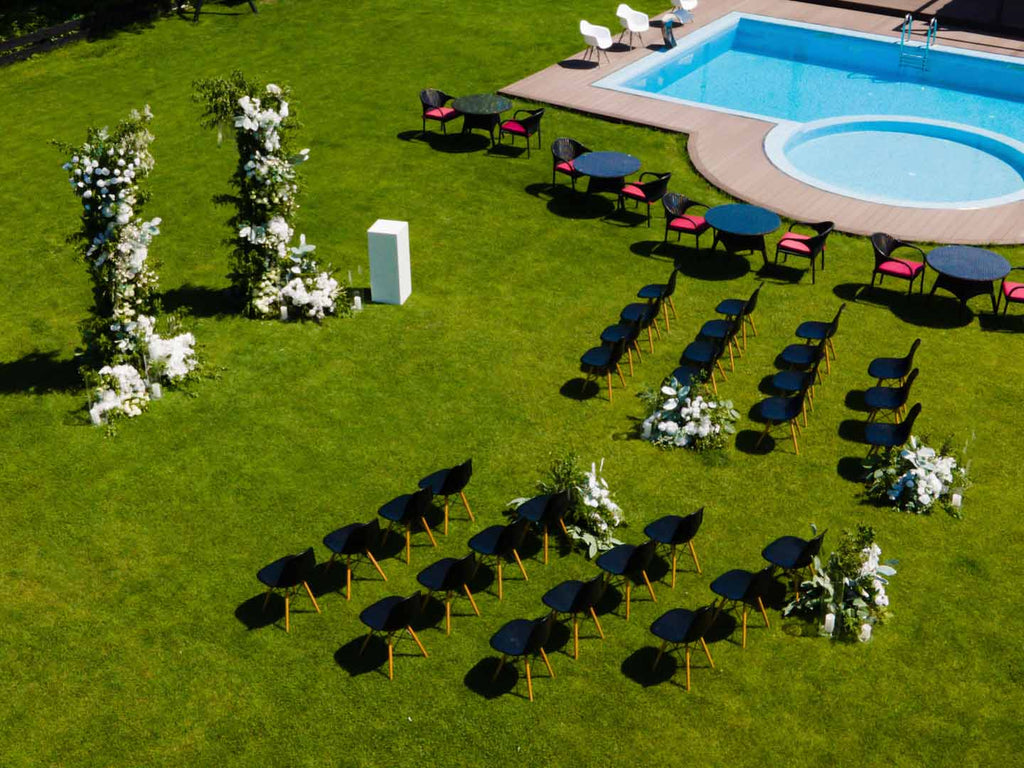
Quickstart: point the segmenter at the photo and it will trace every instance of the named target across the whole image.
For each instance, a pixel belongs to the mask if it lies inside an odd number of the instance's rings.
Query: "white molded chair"
[[[609,59],[607,51],[612,45],[611,31],[606,27],[592,24],[585,20],[581,20],[579,26],[580,32],[584,38],[588,48],[584,56],[584,61],[593,54],[599,65],[600,62],[600,53],[604,51],[606,59]]]
[[[698,0],[671,0],[672,6],[678,9],[684,10],[692,13],[698,6]]]
[[[643,42],[643,33],[650,29],[649,18],[646,14],[632,9],[626,4],[622,3],[617,8],[616,13],[623,28],[623,32],[620,35],[620,41],[625,34],[629,34],[630,47],[632,47],[632,41],[634,34],[640,37],[641,45]]]

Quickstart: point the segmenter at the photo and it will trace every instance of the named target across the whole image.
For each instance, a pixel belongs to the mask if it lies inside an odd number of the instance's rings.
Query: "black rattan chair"
[[[584,175],[574,168],[574,162],[578,157],[591,151],[591,150],[576,140],[564,136],[555,140],[551,146],[551,150],[553,158],[552,179],[552,185],[556,184],[556,174],[560,173],[570,176],[573,190],[575,190],[575,181]]]
[[[646,204],[646,219],[649,228],[651,219],[650,206],[663,198],[666,193],[668,184],[671,178],[671,172],[660,173],[650,172],[645,172],[640,175],[638,182],[626,183],[618,193],[618,204],[620,209],[624,209],[625,198],[633,199],[638,204],[642,202]],[[643,181],[649,176],[649,181]]]
[[[885,233],[874,233],[870,238],[874,254],[875,262],[870,285],[874,286],[875,277],[879,276],[879,287],[885,276],[889,276],[908,281],[908,296],[912,293],[913,282],[920,276],[920,292],[923,293],[925,268],[925,255],[922,249],[912,244],[897,239]],[[901,248],[913,250],[920,256],[920,261],[906,259],[895,256],[894,252]]]
[[[500,124],[498,142],[501,143],[503,135],[507,133],[513,137],[512,141],[514,145],[514,136],[521,136],[525,139],[528,157],[530,156],[530,138],[536,134],[538,138],[538,147],[541,147],[541,120],[545,111],[543,107],[535,110],[520,109],[515,111],[513,119],[504,121]]]
[[[426,124],[427,120],[437,121],[441,123],[443,133],[446,134],[446,123],[460,116],[459,112],[452,107],[446,106],[446,103],[455,97],[433,88],[428,88],[420,91],[420,99],[422,107],[422,134],[426,135]]]
[[[667,242],[667,238],[670,231],[677,233],[677,242],[683,233],[695,235],[695,246],[699,251],[699,240],[701,235],[711,227],[702,216],[689,210],[695,206],[707,210],[708,206],[678,193],[668,192],[662,196],[662,203],[665,211],[666,223],[664,242]]]
[[[810,228],[815,234],[811,236],[793,231],[785,232],[776,247],[774,263],[778,263],[780,254],[785,258],[791,255],[809,258],[812,272],[812,285],[815,281],[816,270],[815,266],[819,255],[821,259],[821,268],[824,269],[825,263],[826,242],[834,227],[834,222],[827,221],[812,223],[798,222],[793,225]]]

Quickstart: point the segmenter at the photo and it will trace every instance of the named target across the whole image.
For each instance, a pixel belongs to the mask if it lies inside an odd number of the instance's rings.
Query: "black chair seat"
[[[902,387],[891,387],[875,386],[866,390],[864,397],[864,402],[867,407],[872,410],[894,410],[904,404],[907,399],[907,394]]]
[[[421,571],[417,576],[417,581],[423,586],[432,591],[445,591],[448,587],[447,582],[451,570],[460,560],[456,558],[447,557],[437,561]]]
[[[620,576],[625,574],[631,556],[636,547],[635,545],[627,544],[623,544],[615,547],[599,556],[595,562],[596,565],[603,570],[614,575]]]
[[[279,559],[260,569],[257,574],[258,580],[266,586],[274,588],[295,586],[295,584],[285,584],[281,582],[282,573],[285,567],[294,558],[293,554]]]
[[[883,447],[892,447],[903,442],[900,438],[902,437],[902,425],[898,424],[872,422],[865,425],[865,438],[866,442],[874,446]]]
[[[378,510],[378,514],[388,520],[394,522],[401,522],[408,506],[409,501],[413,494],[404,494],[389,501]]]
[[[645,303],[631,303],[624,308],[620,314],[620,319],[624,322],[639,324],[644,324],[652,320],[655,315],[653,311],[655,309],[654,305]]]
[[[684,385],[691,386],[699,381],[700,377],[700,371],[690,366],[683,365],[678,367],[672,372],[671,377],[677,381],[680,385]]]
[[[528,519],[531,523],[537,523],[541,521],[544,516],[548,503],[551,498],[552,494],[544,494],[531,498],[525,502],[516,509],[517,516]]]
[[[626,340],[630,340],[637,335],[637,328],[635,325],[618,324],[605,328],[600,337],[601,341],[608,344],[614,344]]]
[[[820,340],[826,338],[829,334],[832,324],[831,322],[815,321],[805,321],[798,326],[795,335],[799,338],[813,340]]]
[[[876,358],[869,364],[868,373],[870,377],[878,379],[899,379],[906,375],[909,369],[905,358]]]
[[[809,367],[815,362],[819,354],[818,346],[807,344],[790,344],[784,349],[780,356],[783,362],[790,366],[799,367]]]
[[[712,582],[710,586],[711,591],[720,596],[729,600],[740,601],[745,597],[756,574],[742,569],[733,569],[721,575]]]
[[[403,602],[404,598],[400,596],[389,596],[378,601],[362,611],[360,615],[360,621],[367,626],[376,631],[388,632],[398,628],[389,626],[388,621],[392,614],[393,608],[399,603]]]
[[[735,323],[729,320],[719,319],[708,321],[701,327],[699,335],[706,338],[723,339],[727,338],[733,331],[735,327]]]
[[[682,355],[683,359],[703,364],[709,364],[715,361],[719,357],[720,353],[719,345],[709,341],[703,341],[699,340],[690,343],[685,349]]]
[[[442,469],[431,474],[419,481],[418,488],[430,488],[434,495],[441,495],[446,481],[451,470],[449,469]]]
[[[489,556],[497,554],[497,550],[501,536],[506,526],[500,525],[495,525],[489,527],[475,535],[468,542],[469,548],[480,554]]]
[[[666,284],[651,284],[643,286],[638,292],[637,298],[652,299],[656,299],[665,298],[665,294],[669,286]]]
[[[758,403],[758,411],[762,419],[773,422],[790,421],[802,412],[802,397],[770,397]]]
[[[586,587],[586,582],[575,580],[569,580],[561,583],[544,594],[541,601],[554,611],[561,613],[567,613],[571,612],[581,591]]]
[[[786,569],[793,569],[804,550],[808,542],[801,538],[793,536],[782,536],[771,543],[761,552],[764,559],[776,566]]]
[[[346,548],[352,533],[362,528],[364,524],[358,523],[354,523],[340,528],[326,535],[323,539],[323,543],[331,552],[341,555],[361,553],[363,549],[359,548],[349,552]]]
[[[603,368],[609,365],[614,349],[611,347],[596,347],[588,350],[580,358],[581,365],[597,368]]]
[[[736,317],[742,313],[746,305],[746,300],[740,299],[727,299],[720,302],[715,309],[716,313],[732,317]]]
[[[515,619],[502,626],[490,639],[491,646],[498,652],[512,656],[519,656],[524,654],[527,650],[531,634],[537,622],[527,619]]]
[[[644,530],[645,535],[659,543],[669,545],[679,543],[676,539],[683,517],[676,515],[667,515],[647,525]]]
[[[676,608],[666,612],[652,623],[650,629],[653,634],[660,639],[673,643],[681,643],[685,642],[696,615],[694,611],[681,608]]]
[[[774,375],[771,382],[774,389],[780,392],[793,393],[801,391],[807,382],[807,377],[813,374],[800,371],[781,371]]]

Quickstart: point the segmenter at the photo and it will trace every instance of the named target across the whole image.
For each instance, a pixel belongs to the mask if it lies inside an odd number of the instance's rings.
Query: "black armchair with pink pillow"
[[[651,219],[650,208],[651,204],[659,201],[665,196],[671,176],[670,172],[661,173],[645,172],[640,175],[639,181],[627,183],[620,190],[618,198],[619,207],[624,209],[624,202],[626,198],[634,200],[637,204],[645,203],[647,207],[647,224],[649,228]],[[650,179],[644,182],[645,178]]]
[[[519,109],[513,115],[513,119],[502,122],[499,129],[498,143],[500,144],[505,133],[513,137],[513,145],[515,136],[522,136],[525,140],[528,158],[530,154],[530,138],[534,135],[538,135],[538,147],[540,147],[541,137],[541,120],[545,111],[542,107],[535,110]]]
[[[446,135],[446,123],[460,116],[459,112],[453,107],[445,105],[455,97],[433,88],[428,88],[420,91],[420,99],[422,106],[422,133],[426,135],[426,126],[427,120],[441,122],[442,130]]]

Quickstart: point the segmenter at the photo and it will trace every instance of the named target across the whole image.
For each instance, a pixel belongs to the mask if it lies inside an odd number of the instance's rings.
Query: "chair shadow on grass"
[[[243,302],[235,290],[229,287],[219,289],[187,283],[178,288],[165,291],[161,297],[162,306],[167,311],[172,312],[184,309],[192,317],[222,317],[241,314],[243,310]]]
[[[985,313],[979,316],[979,323],[982,330],[986,332],[1017,333],[1024,333],[1024,314],[1000,314],[996,315]]]
[[[81,381],[78,375],[78,367],[80,363],[73,358],[59,359],[57,351],[41,352],[37,350],[27,354],[17,360],[0,362],[0,394],[16,394],[20,393],[40,395],[51,393],[62,393],[71,392],[81,387]]]
[[[559,391],[562,396],[573,400],[582,401],[593,399],[597,397],[601,391],[601,388],[596,380],[582,377],[574,377],[563,384]]]
[[[604,196],[587,194],[583,189],[573,190],[571,186],[546,182],[537,182],[526,186],[525,191],[532,196],[547,201],[548,211],[561,218],[573,220],[590,220],[604,218],[614,209],[614,202]]]
[[[757,272],[759,278],[767,282],[772,282],[776,284],[799,284],[806,275],[810,285],[810,269],[775,262],[770,259],[761,264]],[[753,259],[761,254],[754,253],[749,257]]]
[[[456,131],[446,134],[428,130],[425,134],[420,130],[407,130],[396,135],[398,139],[409,142],[418,141],[425,143],[435,151],[452,154],[474,152],[488,149],[490,145],[490,139],[482,134],[476,133]]]
[[[525,699],[526,695],[515,690],[520,678],[516,664],[506,664],[495,678],[495,674],[500,662],[500,657],[492,655],[482,659],[469,670],[464,677],[464,685],[471,691],[487,699],[494,699],[507,694],[517,695]]]
[[[873,287],[864,283],[843,283],[834,287],[833,292],[839,298],[845,301],[852,301],[864,306],[873,306],[887,309],[899,319],[911,325],[937,329],[953,329],[965,327],[972,324],[976,313],[968,307],[961,315],[960,302],[950,295],[937,294],[932,296],[915,292],[909,296],[904,290],[893,290],[877,285]]]
[[[282,632],[285,632],[285,605],[283,596],[276,592],[271,594],[264,610],[265,593],[261,592],[240,604],[235,611],[235,616],[249,631],[270,627],[274,627]],[[293,625],[298,617],[302,617],[306,614],[316,614],[315,609],[309,601],[308,596],[303,593],[301,599],[292,599],[290,607],[290,621]]]
[[[727,281],[739,278],[751,271],[750,262],[742,256],[721,251],[712,252],[674,241],[646,240],[634,243],[629,247],[633,254],[646,258],[670,258],[677,269],[685,276],[705,281]]]
[[[334,661],[352,677],[374,672],[386,679],[388,674],[387,663],[387,642],[378,633],[371,637],[362,653],[359,653],[366,639],[368,629],[340,647],[334,653]],[[393,650],[396,678],[404,672],[400,659],[404,659],[430,661],[424,658],[408,633],[404,632],[395,634],[395,643]]]
[[[599,67],[598,63],[592,60],[585,60],[577,58],[571,58],[558,62],[558,66],[564,69],[575,70],[587,70]]]

